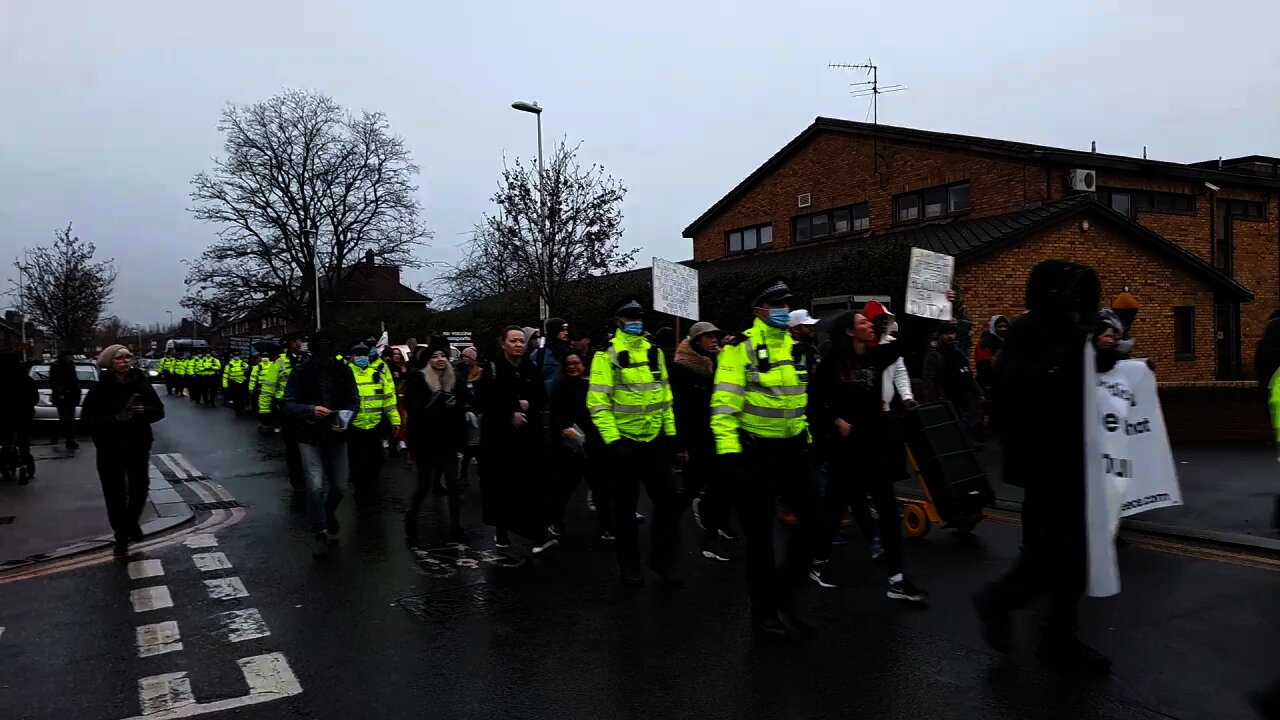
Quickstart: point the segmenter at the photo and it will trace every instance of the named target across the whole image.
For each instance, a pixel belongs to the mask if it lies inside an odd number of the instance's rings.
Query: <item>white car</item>
[[[34,419],[38,421],[55,421],[59,419],[57,408],[52,405],[52,391],[49,376],[50,364],[37,364],[30,367],[30,375],[36,383],[39,396]],[[84,399],[90,387],[99,380],[99,371],[95,364],[76,362],[74,365],[81,390],[79,402],[75,410],[75,417],[79,420]]]

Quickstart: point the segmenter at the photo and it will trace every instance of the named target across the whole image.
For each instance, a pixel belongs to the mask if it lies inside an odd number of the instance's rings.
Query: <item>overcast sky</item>
[[[868,101],[849,98],[847,84],[863,78],[828,69],[827,63],[877,61],[882,82],[906,85],[909,91],[883,97],[879,117],[885,123],[1086,149],[1092,139],[1105,152],[1188,162],[1247,154],[1280,155],[1280,3],[1260,1],[1104,0],[1053,3],[985,0],[939,2],[775,0],[648,2],[621,7],[599,2],[305,2],[224,0],[207,3],[0,0],[0,279],[13,276],[12,261],[22,248],[47,243],[66,222],[120,268],[112,312],[131,322],[163,322],[185,292],[183,259],[197,256],[214,232],[187,212],[189,180],[222,148],[216,125],[224,103],[250,104],[288,87],[321,90],[348,108],[384,111],[421,166],[420,197],[434,239],[425,259],[448,262],[489,203],[505,153],[532,156],[537,152],[533,117],[508,108],[512,100],[538,101],[544,108],[544,143],[563,135],[627,185],[624,246],[676,260],[692,256],[681,229],[819,115],[865,120]]]

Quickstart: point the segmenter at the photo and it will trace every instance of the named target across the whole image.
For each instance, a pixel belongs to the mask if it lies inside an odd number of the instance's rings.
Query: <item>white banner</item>
[[[948,321],[953,319],[951,302],[947,299],[946,294],[953,286],[955,261],[954,257],[914,247],[911,252],[905,310],[907,314]]]
[[[698,274],[696,270],[680,264],[653,257],[652,265],[653,307],[655,311],[696,321],[699,319]]]
[[[1094,353],[1090,344],[1085,350],[1086,386],[1094,391],[1086,393],[1087,513],[1089,540],[1089,595],[1101,597],[1119,593],[1119,578],[1115,563],[1114,539],[1120,518],[1155,508],[1182,505],[1182,497],[1153,374],[1143,360],[1120,361],[1109,373],[1094,373]]]

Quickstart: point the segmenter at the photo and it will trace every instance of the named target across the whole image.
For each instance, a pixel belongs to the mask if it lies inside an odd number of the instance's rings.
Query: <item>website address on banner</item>
[[[1124,503],[1121,507],[1121,513],[1138,508],[1171,500],[1169,493],[1159,493],[1132,500]]]

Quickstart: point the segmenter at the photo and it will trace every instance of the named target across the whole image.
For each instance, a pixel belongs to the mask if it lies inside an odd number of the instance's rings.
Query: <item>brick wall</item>
[[[1242,368],[1246,377],[1253,378],[1253,366],[1256,344],[1260,340],[1269,316],[1280,304],[1280,223],[1276,220],[1280,206],[1273,197],[1268,203],[1267,218],[1263,220],[1233,219],[1234,266],[1235,279],[1256,294],[1253,303],[1242,304],[1240,312]],[[1245,199],[1262,199],[1263,196],[1250,197],[1242,193],[1235,193],[1230,196]]]
[[[1169,436],[1172,442],[1253,442],[1270,444],[1275,440],[1268,415],[1264,391],[1252,382],[1161,383],[1158,390]]]
[[[695,260],[718,259],[726,254],[725,233],[730,230],[772,222],[774,251],[791,247],[791,218],[817,211],[865,202],[869,203],[869,218],[872,231],[885,231],[894,228],[893,196],[909,191],[966,180],[972,183],[970,216],[980,216],[1015,212],[1026,204],[1045,201],[1046,189],[1045,175],[1038,167],[1018,161],[961,151],[885,142],[878,143],[881,174],[875,173],[875,145],[869,138],[822,132],[697,233],[693,240]],[[797,197],[810,192],[812,206],[798,209]]]
[[[1215,359],[1213,348],[1213,298],[1211,289],[1190,273],[1170,265],[1166,259],[1146,246],[1128,238],[1108,224],[1091,220],[1089,232],[1081,232],[1079,220],[1072,220],[1023,241],[959,266],[956,283],[966,314],[978,328],[984,328],[989,317],[999,313],[1014,319],[1025,309],[1025,280],[1032,266],[1045,259],[1063,259],[1096,268],[1101,278],[1103,304],[1127,287],[1143,307],[1134,323],[1135,355],[1153,359],[1160,381],[1204,381],[1214,379]],[[1181,305],[1195,306],[1195,334],[1197,351],[1193,360],[1174,360],[1172,307]]]

